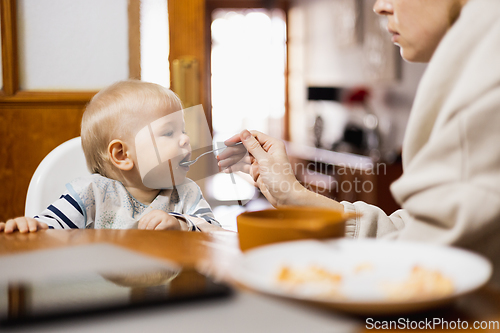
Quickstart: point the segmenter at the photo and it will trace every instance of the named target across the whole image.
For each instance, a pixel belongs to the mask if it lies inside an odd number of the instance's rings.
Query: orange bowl
[[[345,221],[353,216],[342,211],[315,207],[289,206],[276,209],[269,209],[258,211],[241,213],[237,218],[238,231],[240,247],[242,251],[255,247],[272,243],[305,239],[322,239],[343,237],[345,233]]]

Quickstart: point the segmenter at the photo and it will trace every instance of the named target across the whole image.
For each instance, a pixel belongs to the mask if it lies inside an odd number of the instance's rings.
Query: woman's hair
[[[178,96],[169,89],[156,84],[135,80],[128,80],[118,82],[102,90],[94,96],[87,106],[83,115],[81,126],[82,147],[86,158],[88,170],[92,173],[98,173],[109,178],[109,169],[111,165],[108,154],[108,144],[115,139],[122,139],[126,136],[132,134],[141,120],[140,115],[144,116],[149,113],[163,108],[172,112],[182,110],[182,104]]]

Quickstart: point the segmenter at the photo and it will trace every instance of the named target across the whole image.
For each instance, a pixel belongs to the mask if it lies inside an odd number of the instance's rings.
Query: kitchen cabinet
[[[287,151],[293,169],[298,180],[307,188],[313,191],[338,201],[363,201],[370,204],[376,205],[389,214],[400,208],[393,198],[390,192],[390,184],[402,175],[402,165],[400,159],[390,164],[375,161],[369,157],[360,155],[330,151],[293,143],[286,143]]]

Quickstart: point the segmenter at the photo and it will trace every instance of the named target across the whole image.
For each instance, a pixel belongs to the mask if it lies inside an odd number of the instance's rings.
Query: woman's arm
[[[220,169],[236,171],[243,171],[249,173],[252,177],[256,185],[272,205],[276,207],[285,205],[329,207],[328,208],[343,210],[343,206],[338,202],[308,190],[298,182],[294,174],[293,169],[287,156],[284,143],[281,141],[257,131],[250,132],[246,130],[224,142],[228,145],[241,141],[250,154],[249,159],[242,159],[242,154],[237,148],[227,149],[218,156]]]

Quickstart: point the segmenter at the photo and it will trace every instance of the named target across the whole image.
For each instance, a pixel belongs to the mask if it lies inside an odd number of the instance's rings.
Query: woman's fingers
[[[233,135],[232,137],[224,141],[224,143],[226,146],[230,146],[242,141],[241,140],[240,133]]]
[[[271,136],[265,134],[261,132],[253,130],[250,131],[250,132],[260,144],[265,151],[269,153],[273,153],[278,151],[276,150],[278,150],[283,153],[286,153],[285,148],[283,141],[277,139]]]
[[[259,165],[256,163],[252,163],[251,167],[250,168],[250,174],[255,182],[256,182],[260,175],[259,169]]]
[[[245,171],[249,170],[245,166],[245,164],[250,164],[251,160],[246,149],[243,145],[238,145],[240,146],[226,148],[221,154],[217,156],[218,161],[218,165],[221,171],[225,171],[227,173],[233,171]],[[231,170],[226,170],[227,168],[231,168]]]
[[[251,164],[239,162],[226,168],[222,168],[221,166],[221,170],[223,173],[227,173],[242,172],[248,174],[250,173]]]
[[[260,142],[247,130],[243,130],[240,134],[240,136],[242,139],[243,144],[250,154],[254,156],[257,160],[266,159],[267,157],[267,153],[263,148]]]
[[[234,156],[240,156],[240,158],[242,158],[249,153],[247,152],[246,148],[242,145],[238,145],[236,146],[229,146],[226,148],[217,156],[219,160],[227,159],[228,158]]]
[[[297,182],[286,152],[285,142],[257,131],[253,131],[243,130],[240,134],[228,139],[225,143],[229,145],[240,140],[248,151],[249,157],[242,160],[249,162],[243,169],[249,173],[254,182],[271,204],[275,206],[286,202],[292,188]],[[219,156],[219,165],[222,168],[227,168],[231,165],[230,169],[225,169],[231,171],[242,170],[240,162],[235,163],[238,157],[234,155],[234,151],[227,151]],[[238,164],[238,169],[235,168]]]
[[[218,165],[223,169],[237,164],[241,162],[243,163],[250,164],[250,157],[247,155],[229,155],[226,157],[222,157],[220,156],[218,157],[219,161]]]
[[[219,163],[219,167],[223,170],[231,166],[233,171],[241,171],[248,172],[248,168],[239,162],[253,163],[255,161],[253,160],[262,161],[269,159],[268,151],[274,148],[281,149],[281,147],[284,153],[284,147],[281,141],[257,131],[250,132],[247,130],[243,130],[240,134],[236,135],[225,141],[225,145],[231,145],[237,142],[242,142],[244,146],[230,147],[224,150],[218,157]]]

